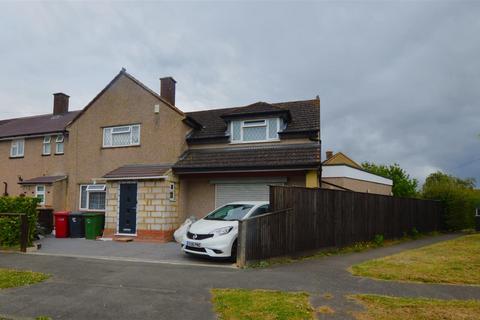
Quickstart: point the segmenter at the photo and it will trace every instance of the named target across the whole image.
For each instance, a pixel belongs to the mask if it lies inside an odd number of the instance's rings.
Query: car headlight
[[[233,226],[228,226],[230,227],[225,227],[213,230],[208,234],[213,234],[215,236],[219,236],[227,234],[233,229]]]

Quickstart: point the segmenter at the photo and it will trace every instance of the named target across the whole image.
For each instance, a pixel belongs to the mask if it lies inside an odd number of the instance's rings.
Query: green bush
[[[436,172],[428,176],[422,189],[422,196],[427,199],[433,199],[442,201],[445,207],[443,219],[445,229],[450,230],[460,230],[474,228],[474,220],[475,208],[480,202],[480,193],[474,189],[475,183],[474,179],[462,179],[449,175],[440,172]]]
[[[384,236],[380,234],[379,234],[375,235],[375,236],[373,241],[377,247],[379,247],[383,246],[384,242]]]
[[[34,239],[34,237],[37,219],[37,205],[40,199],[27,197],[0,197],[0,213],[26,213],[29,226],[29,245],[31,245]],[[0,217],[0,246],[14,246],[19,244],[20,236],[20,226],[21,222],[19,217]]]

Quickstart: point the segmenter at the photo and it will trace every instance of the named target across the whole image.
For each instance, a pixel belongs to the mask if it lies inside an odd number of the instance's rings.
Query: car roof
[[[269,202],[267,201],[238,201],[234,202],[231,202],[224,205],[235,204],[242,204],[253,205],[255,206],[269,204]]]

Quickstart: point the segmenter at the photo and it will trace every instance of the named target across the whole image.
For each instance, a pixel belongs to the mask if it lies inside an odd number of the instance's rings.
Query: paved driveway
[[[115,261],[126,261],[164,264],[221,267],[235,268],[235,266],[231,261],[225,260],[215,260],[199,257],[193,257],[182,252],[179,244],[175,242],[163,243],[126,242],[90,240],[76,238],[57,238],[50,236],[38,241],[41,245],[41,250],[30,252],[29,254],[97,259]]]
[[[347,299],[346,295],[358,293],[374,293],[401,296],[421,296],[448,299],[480,299],[480,287],[468,286],[417,284],[380,281],[353,276],[345,270],[351,265],[369,259],[383,256],[453,238],[455,234],[419,240],[394,246],[377,249],[362,253],[335,256],[265,269],[254,269],[214,268],[205,266],[164,264],[34,255],[28,254],[0,254],[0,267],[24,269],[31,269],[52,274],[52,278],[42,283],[24,287],[0,290],[0,314],[27,316],[47,315],[57,319],[216,319],[212,309],[210,292],[210,288],[255,288],[310,292],[314,306],[329,305],[337,312],[333,315],[320,315],[326,319],[348,319],[350,311],[359,309],[359,306]],[[333,294],[333,299],[326,300],[321,296],[326,293]]]

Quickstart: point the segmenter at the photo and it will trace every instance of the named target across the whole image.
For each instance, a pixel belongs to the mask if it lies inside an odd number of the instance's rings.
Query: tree
[[[475,207],[480,205],[480,193],[475,189],[475,179],[470,178],[466,179],[462,179],[457,177],[440,172],[436,172],[428,176],[422,188],[422,198],[440,200],[444,203],[445,207],[444,219],[445,227],[450,230],[460,230],[474,227],[474,215]]]
[[[410,177],[407,172],[403,169],[396,163],[392,165],[378,165],[373,163],[367,162],[363,162],[362,166],[365,170],[392,180],[393,182],[392,192],[394,196],[405,197],[415,197],[418,195],[417,191],[418,183],[417,179]]]

